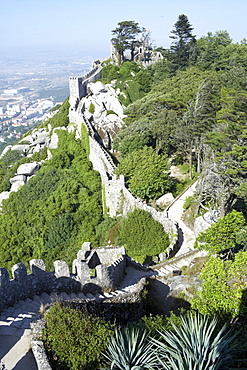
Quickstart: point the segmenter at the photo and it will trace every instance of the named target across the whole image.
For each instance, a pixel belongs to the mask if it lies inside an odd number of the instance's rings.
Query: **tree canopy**
[[[197,237],[197,241],[203,243],[200,248],[208,251],[212,254],[219,253],[229,249],[236,248],[238,235],[241,230],[245,224],[245,219],[241,212],[233,211],[220,219],[214,223]]]
[[[118,27],[112,31],[113,36],[114,36],[111,40],[112,43],[119,54],[119,65],[124,59],[124,51],[128,50],[129,48],[133,54],[134,47],[136,43],[136,37],[141,31],[140,27],[139,27],[138,23],[137,23],[133,21],[123,21],[118,23]]]
[[[174,26],[175,29],[171,31],[172,35],[170,38],[174,39],[170,49],[172,54],[172,60],[173,64],[176,69],[183,69],[188,66],[190,62],[195,58],[195,47],[196,41],[195,37],[192,33],[193,29],[192,25],[190,24],[187,15],[181,14],[178,19]]]

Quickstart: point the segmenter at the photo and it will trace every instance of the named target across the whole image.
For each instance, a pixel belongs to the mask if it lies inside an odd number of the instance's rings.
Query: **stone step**
[[[110,293],[108,292],[104,292],[105,299],[106,298],[111,298],[113,296],[112,292]]]
[[[106,297],[103,295],[99,293],[98,292],[95,296],[95,297],[97,301],[101,301],[105,299]]]
[[[91,300],[95,298],[95,296],[90,293],[87,293],[86,296],[86,298],[91,299]]]
[[[42,301],[42,297],[39,295],[34,295],[32,299],[32,301],[33,301],[39,304],[44,303]],[[25,301],[29,303],[30,301],[30,300],[28,297]]]
[[[39,296],[41,297],[44,304],[48,304],[52,303],[52,299],[50,295],[48,293],[44,292]]]
[[[86,300],[86,296],[81,292],[79,292],[78,294],[77,292],[77,297],[82,300]]]
[[[60,301],[64,301],[69,300],[69,296],[66,294],[68,293],[62,292],[58,294],[58,298]]]
[[[70,300],[78,300],[78,296],[74,293],[70,293],[68,296]]]

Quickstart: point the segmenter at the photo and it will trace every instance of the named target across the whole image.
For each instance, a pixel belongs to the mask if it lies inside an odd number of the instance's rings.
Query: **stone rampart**
[[[70,110],[70,122],[76,124],[79,133],[81,136],[81,126],[83,123],[88,130],[90,151],[89,158],[92,163],[94,169],[99,172],[101,177],[106,208],[110,217],[115,217],[119,215],[125,216],[136,208],[144,210],[150,213],[155,220],[161,223],[164,229],[168,233],[171,242],[168,250],[160,255],[160,259],[163,260],[173,255],[177,251],[178,237],[178,225],[167,217],[167,211],[159,212],[134,197],[129,191],[125,185],[125,181],[123,175],[118,178],[114,175],[115,166],[110,156],[97,139],[97,136],[88,120],[84,114],[84,107],[82,101],[80,101],[74,109]],[[71,103],[75,98],[81,99],[79,95],[75,93],[73,86],[70,90],[70,97]],[[87,79],[84,77],[83,81]]]
[[[30,261],[30,267],[31,273],[27,274],[26,266],[21,262],[13,266],[12,271],[13,279],[10,279],[9,274],[6,268],[0,268],[0,312],[4,308],[12,305],[19,300],[30,298],[43,292],[52,293],[66,292],[67,293],[84,291],[91,292],[116,289],[124,277],[126,268],[126,259],[124,247],[112,247],[108,249],[108,247],[92,249],[90,243],[83,243],[82,248],[77,255],[77,259],[74,260],[72,273],[70,273],[68,265],[63,261],[54,261],[54,272],[47,272],[44,261],[40,259],[35,259]],[[91,276],[91,269],[95,269],[95,274]]]
[[[95,63],[95,66],[87,73],[81,77],[70,77],[69,81],[70,97],[70,110],[74,111],[75,110],[76,110],[81,99],[81,98],[86,96],[87,94],[87,84],[96,80],[100,78],[102,69],[100,62],[99,63]]]

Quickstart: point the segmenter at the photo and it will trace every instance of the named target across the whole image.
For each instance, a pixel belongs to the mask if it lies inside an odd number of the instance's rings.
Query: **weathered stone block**
[[[42,259],[31,259],[33,260],[29,261],[30,267],[31,270],[34,275],[38,276],[42,276],[44,273],[46,269],[44,262]]]
[[[3,287],[7,285],[8,283],[9,285],[10,280],[8,272],[6,268],[0,268],[0,287]]]
[[[20,281],[22,280],[23,281],[27,278],[27,274],[26,265],[25,267],[24,263],[16,263],[12,268],[12,273],[13,279]]]
[[[62,277],[70,277],[70,273],[69,268],[66,262],[65,261],[57,260],[54,262],[55,274],[55,275],[57,278]]]
[[[77,254],[77,259],[83,261],[85,261],[89,255],[91,250],[91,242],[84,242],[82,245],[81,249]]]
[[[108,281],[109,279],[109,275],[107,266],[103,265],[99,265],[95,267],[96,271],[96,275],[98,279],[103,280],[107,279]]]
[[[33,162],[31,163],[26,163],[19,166],[17,170],[17,175],[23,175],[30,176],[34,174],[40,167],[39,163],[37,162]]]
[[[77,259],[73,261],[73,263],[72,270],[73,274],[77,275],[78,279],[81,281],[87,280],[90,279],[90,269],[86,262],[83,262]]]

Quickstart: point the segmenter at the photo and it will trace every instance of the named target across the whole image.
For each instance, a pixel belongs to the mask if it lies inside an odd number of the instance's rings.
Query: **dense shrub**
[[[53,368],[61,369],[65,364],[68,369],[75,370],[85,369],[86,370],[94,370],[98,367],[101,355],[101,354],[105,349],[109,338],[113,331],[111,325],[103,320],[70,308],[61,306],[57,303],[56,305],[52,306],[46,316],[46,327],[43,336],[50,356],[57,359],[56,364]]]
[[[120,233],[121,238],[122,242],[126,249],[128,255],[135,259],[140,263],[144,263],[151,259],[160,253],[165,251],[169,244],[169,239],[168,235],[164,231],[163,226],[159,222],[155,221],[149,213],[145,211],[141,210],[135,210],[129,214],[123,221]]]
[[[53,157],[45,162],[35,176],[28,181],[26,185],[19,189],[17,193],[12,193],[9,198],[3,202],[2,213],[0,217],[0,260],[8,268],[21,261],[26,263],[33,258],[44,258],[48,270],[53,268],[54,259],[62,259],[71,264],[82,242],[90,240],[95,246],[99,246],[95,228],[102,220],[102,210],[101,183],[99,175],[93,170],[81,141],[75,139],[74,135],[61,130],[59,134],[59,148],[53,151]]]
[[[197,292],[197,296],[191,300],[192,307],[203,314],[210,316],[217,315],[224,321],[230,318],[235,318],[240,315],[245,315],[247,308],[246,286],[247,268],[247,252],[240,251],[235,256],[234,260],[224,261],[218,257],[211,256],[200,274],[200,278],[202,281],[202,289]]]
[[[168,174],[168,164],[166,156],[159,156],[151,147],[144,146],[144,148],[133,152],[126,156],[119,165],[116,172],[118,174],[123,174],[130,190],[133,195],[142,199],[156,199],[170,190],[171,184]]]

